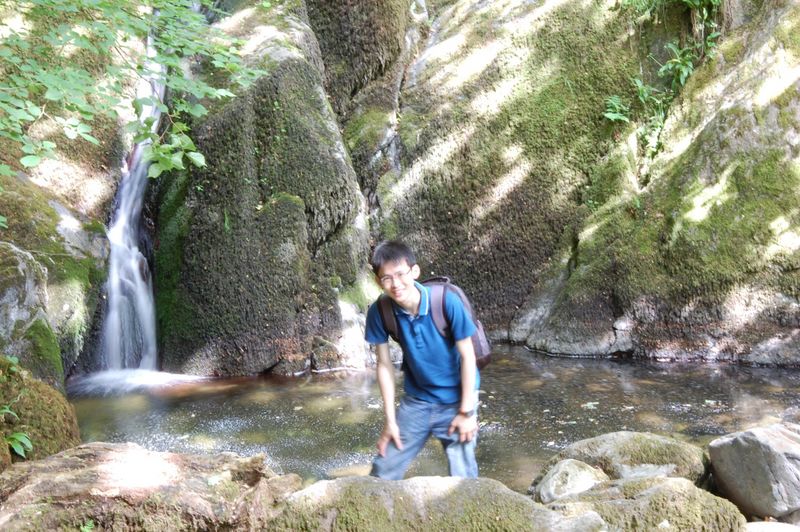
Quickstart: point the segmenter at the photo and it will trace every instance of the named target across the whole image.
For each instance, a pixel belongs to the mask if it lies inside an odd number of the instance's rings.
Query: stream
[[[551,358],[511,346],[497,346],[493,362],[482,371],[479,445],[477,453],[481,476],[497,479],[516,491],[524,492],[548,458],[574,441],[618,430],[649,431],[703,444],[716,437],[757,424],[775,421],[786,408],[800,406],[800,371],[703,364],[668,364],[638,361]],[[306,482],[352,474],[367,474],[383,420],[381,400],[373,372],[325,374],[298,378],[269,377],[211,380],[136,370],[95,375],[69,384],[70,399],[76,408],[83,441],[135,442],[151,450],[199,453],[230,451],[245,455],[264,453],[268,465],[278,473],[298,473]],[[409,475],[447,475],[445,455],[437,441],[430,441],[409,470]]]

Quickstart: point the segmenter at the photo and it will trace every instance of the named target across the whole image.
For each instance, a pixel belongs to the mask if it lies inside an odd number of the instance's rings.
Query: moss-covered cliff
[[[566,2],[538,5],[525,2],[453,2],[441,7],[432,25],[429,45],[409,68],[402,92],[399,125],[402,170],[385,172],[377,186],[381,215],[377,233],[384,237],[403,237],[419,250],[424,274],[448,274],[466,288],[489,327],[504,329],[558,248],[590,211],[582,204],[581,189],[614,142],[614,129],[602,118],[605,97],[625,89],[638,68],[637,53],[629,41],[628,24],[613,11],[611,2]]]
[[[291,372],[305,368],[317,340],[334,340],[342,329],[334,288],[355,280],[357,258],[364,241],[352,225],[360,205],[358,188],[332,112],[323,91],[318,48],[305,19],[304,5],[287,4],[268,10],[258,5],[244,8],[221,22],[227,32],[250,40],[250,62],[269,71],[252,88],[231,103],[212,112],[210,117],[194,128],[197,143],[209,166],[189,174],[173,174],[160,184],[155,283],[159,345],[164,369],[200,374],[241,375],[261,372],[277,366],[276,371]]]
[[[767,2],[739,27],[725,34],[718,54],[693,75],[672,108],[661,138],[664,148],[645,175],[636,175],[635,152],[621,148],[607,159],[605,180],[618,185],[603,203],[583,224],[563,265],[555,265],[548,275],[562,280],[551,305],[527,308],[520,316],[515,332],[532,347],[563,354],[610,354],[619,349],[660,358],[701,358],[797,365],[797,330],[800,320],[797,219],[800,142],[800,88],[796,74],[800,60],[796,35],[800,13],[795,3]],[[633,187],[620,185],[633,179]]]
[[[23,178],[0,177],[0,210],[8,219],[8,228],[0,231],[0,336],[0,344],[5,354],[17,356],[23,366],[31,370],[34,375],[57,387],[62,388],[65,373],[79,356],[96,310],[105,276],[105,259],[107,255],[107,244],[102,224],[82,222],[53,199],[54,195]]]

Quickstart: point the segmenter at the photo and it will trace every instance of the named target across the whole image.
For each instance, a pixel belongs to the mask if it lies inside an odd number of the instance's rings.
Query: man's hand
[[[390,441],[393,441],[399,450],[403,450],[403,445],[400,437],[399,428],[396,423],[387,423],[384,428],[382,433],[377,443],[378,452],[381,457],[385,457],[386,453],[386,448]]]
[[[454,431],[458,431],[459,435],[459,443],[468,442],[474,439],[478,431],[477,417],[474,415],[468,417],[459,413],[453,418],[447,434],[452,435]]]

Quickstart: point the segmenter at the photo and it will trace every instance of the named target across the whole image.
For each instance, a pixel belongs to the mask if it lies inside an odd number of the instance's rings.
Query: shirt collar
[[[430,309],[430,304],[429,289],[420,283],[416,281],[414,283],[416,287],[420,293],[420,299],[418,316],[424,316],[428,314]],[[406,314],[411,315],[401,307],[393,302],[396,308]]]

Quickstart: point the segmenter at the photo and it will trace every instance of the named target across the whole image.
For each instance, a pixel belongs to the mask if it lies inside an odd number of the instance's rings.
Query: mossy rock
[[[307,0],[308,17],[319,42],[326,73],[325,88],[335,111],[340,116],[344,115],[353,96],[371,81],[379,77],[392,66],[402,50],[405,32],[410,20],[411,1],[405,0],[358,0],[354,2],[343,3],[320,0]]]
[[[716,532],[746,530],[746,519],[731,502],[717,497],[682,478],[649,478],[645,479],[627,479],[604,482],[583,493],[566,497],[547,506],[567,516],[591,510],[597,512],[612,530],[655,530],[663,528],[670,529]]]
[[[4,250],[0,251],[0,264],[9,272],[0,288],[6,297],[11,297],[28,308],[23,313],[14,313],[15,322],[5,324],[6,332],[0,338],[7,346],[7,352],[18,356],[22,364],[40,378],[59,388],[63,386],[64,374],[75,362],[81,352],[100,298],[100,292],[106,277],[105,264],[107,253],[104,232],[100,233],[96,221],[86,220],[81,229],[70,229],[69,235],[60,233],[63,216],[79,219],[53,201],[49,192],[22,178],[0,177],[0,210],[8,219],[8,229],[3,230]]]
[[[450,2],[439,5],[432,27],[431,45],[410,68],[398,119],[402,174],[378,186],[379,237],[398,236],[416,248],[423,271],[448,275],[465,288],[488,329],[507,329],[516,309],[532,291],[538,277],[557,255],[567,235],[591,212],[582,203],[603,201],[621,188],[615,174],[624,161],[607,159],[620,131],[602,117],[607,96],[631,94],[629,78],[639,73],[638,52],[628,40],[628,25],[613,9],[613,2],[565,2],[542,11],[535,4],[519,1],[510,4]]]
[[[800,8],[788,4],[760,8],[749,22],[723,38],[719,54],[694,72],[671,110],[660,138],[664,147],[647,168],[647,175],[636,176],[640,189],[615,189],[602,183],[614,183],[613,174],[623,179],[628,173],[624,166],[608,164],[586,191],[586,197],[598,205],[573,233],[566,270],[567,280],[547,310],[546,325],[530,331],[527,344],[547,350],[559,338],[581,338],[583,355],[613,355],[605,339],[619,336],[618,319],[625,323],[626,351],[637,356],[671,360],[709,359],[761,364],[799,366],[797,339],[790,333],[800,322],[797,301],[800,289],[796,272],[800,257],[794,238],[799,221],[796,208],[800,178],[796,147],[787,141],[797,129],[800,94],[795,85],[780,86],[781,72],[797,67],[800,60],[781,39],[782,31],[800,20]],[[517,314],[520,322],[527,313],[541,311],[533,305]],[[767,96],[766,86],[777,88]]]
[[[26,458],[30,460],[43,458],[79,444],[80,438],[76,415],[72,406],[62,394],[43,382],[33,378],[17,364],[11,362],[5,357],[0,357],[0,406],[8,406],[16,415],[6,414],[0,421],[4,438],[14,433],[23,433],[29,437],[33,445],[33,449],[26,453]],[[12,460],[21,460],[19,456],[12,454]]]
[[[341,327],[335,292],[328,278],[355,279],[356,262],[365,238],[351,227],[359,206],[356,180],[333,115],[322,90],[322,79],[312,57],[303,56],[295,46],[285,54],[272,54],[279,59],[244,95],[215,110],[194,128],[196,142],[209,164],[206,168],[166,175],[159,183],[155,285],[159,347],[165,369],[203,375],[240,375],[274,371],[290,373],[307,368],[314,336],[333,340]],[[303,22],[290,9],[271,21],[275,28],[303,28]],[[261,45],[265,49],[280,46],[294,32],[289,32]],[[256,31],[266,14],[250,25]]]
[[[269,524],[279,530],[386,530],[407,531],[424,529],[437,530],[552,530],[556,528],[578,530],[603,530],[605,525],[594,512],[589,512],[566,518],[490,479],[467,479],[432,477],[419,477],[402,481],[387,481],[366,477],[351,477],[336,480],[319,482],[290,496],[283,513]]]
[[[547,472],[559,462],[566,459],[574,459],[602,469],[612,479],[649,476],[668,476],[685,478],[698,485],[704,484],[708,477],[708,458],[704,450],[697,446],[671,438],[649,433],[621,431],[575,442],[551,458],[533,484],[535,486]]]

